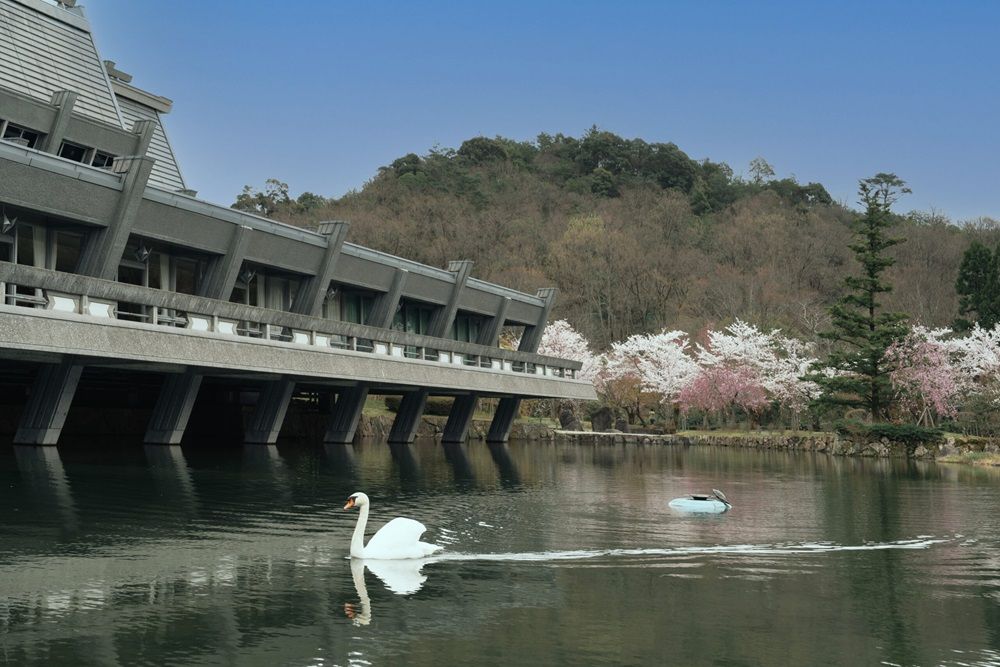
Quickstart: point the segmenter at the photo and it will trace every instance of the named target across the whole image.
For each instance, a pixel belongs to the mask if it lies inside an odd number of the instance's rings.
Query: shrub
[[[423,414],[435,416],[448,416],[452,407],[453,399],[442,397],[429,397]],[[385,396],[383,399],[387,409],[395,413],[398,412],[401,402],[401,396]]]
[[[871,438],[885,438],[890,441],[903,443],[912,446],[920,444],[939,442],[943,439],[943,433],[940,429],[924,427],[911,424],[875,423],[869,424],[852,420],[842,420],[837,422],[835,427],[838,433]]]

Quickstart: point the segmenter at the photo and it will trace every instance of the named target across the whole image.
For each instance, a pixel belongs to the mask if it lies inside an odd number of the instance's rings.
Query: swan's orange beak
[[[355,507],[355,500],[353,497],[348,499],[343,509],[347,510],[351,509]]]

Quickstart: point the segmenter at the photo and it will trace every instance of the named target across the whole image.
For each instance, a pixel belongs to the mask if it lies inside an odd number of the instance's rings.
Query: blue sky
[[[694,158],[728,162],[738,174],[759,154],[782,176],[823,183],[835,198],[853,204],[858,179],[883,171],[897,172],[914,190],[896,209],[938,210],[957,220],[1000,215],[997,157],[1000,152],[1000,2],[671,2],[385,2],[337,1],[88,0],[85,5],[102,56],[135,76],[134,83],[176,102],[166,122],[187,181],[204,198],[228,205],[246,183],[258,186],[269,176],[289,182],[293,195],[306,190],[333,197],[360,186],[381,166],[408,152],[423,153],[435,145],[454,147],[475,135],[531,139],[541,132],[579,135],[593,124],[627,137],[673,142]]]

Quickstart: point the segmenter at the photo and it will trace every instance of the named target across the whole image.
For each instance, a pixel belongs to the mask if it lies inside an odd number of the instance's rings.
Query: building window
[[[392,327],[394,329],[417,334],[426,334],[429,330],[429,326],[433,313],[433,307],[423,305],[411,302],[404,302],[395,315]]]
[[[0,128],[2,128],[2,139],[28,148],[35,148],[41,138],[42,134],[36,131],[25,128],[15,124],[3,121],[5,122],[0,122]]]
[[[461,313],[456,315],[453,327],[452,336],[455,340],[465,342],[474,343],[478,342],[482,319],[478,316]]]
[[[95,151],[93,159],[91,163],[92,166],[103,169],[111,169],[115,156],[99,151]]]
[[[78,162],[85,162],[86,157],[89,149],[85,147],[66,141],[62,141],[58,155],[63,158]]]
[[[347,322],[362,324],[367,324],[369,320],[371,311],[374,305],[374,297],[370,295],[362,293],[349,291],[342,292],[341,304],[342,310],[341,320]]]

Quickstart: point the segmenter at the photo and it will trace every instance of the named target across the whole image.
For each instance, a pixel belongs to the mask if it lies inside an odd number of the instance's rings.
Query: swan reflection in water
[[[409,595],[418,592],[427,578],[420,570],[428,563],[429,559],[378,560],[373,559],[351,558],[350,563],[352,577],[359,600],[359,604],[345,603],[344,608],[345,614],[357,626],[370,624],[372,617],[372,607],[365,580],[365,569],[370,570],[385,586],[390,591],[399,595]]]

